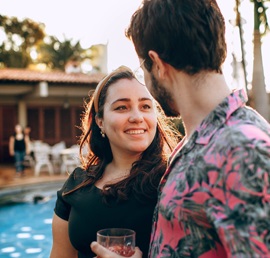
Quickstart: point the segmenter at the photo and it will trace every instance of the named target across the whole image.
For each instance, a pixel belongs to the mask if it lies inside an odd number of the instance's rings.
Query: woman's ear
[[[95,119],[96,123],[101,130],[103,129],[103,119],[98,117],[96,114]]]
[[[155,51],[151,50],[148,53],[149,56],[153,62],[153,71],[160,79],[164,79],[164,78],[166,71],[166,63],[162,60],[160,59],[158,54]]]

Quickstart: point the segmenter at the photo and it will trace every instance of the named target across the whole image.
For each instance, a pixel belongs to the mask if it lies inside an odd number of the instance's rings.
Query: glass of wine
[[[110,228],[106,229],[98,230],[97,235],[97,242],[111,251],[125,257],[129,257],[133,255],[135,251],[135,235],[136,235],[135,231],[131,230],[132,229],[118,228]]]

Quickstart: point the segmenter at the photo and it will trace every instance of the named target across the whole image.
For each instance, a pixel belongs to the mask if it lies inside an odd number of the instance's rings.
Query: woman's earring
[[[105,134],[104,131],[103,133],[101,129],[100,133],[103,138],[105,138]]]

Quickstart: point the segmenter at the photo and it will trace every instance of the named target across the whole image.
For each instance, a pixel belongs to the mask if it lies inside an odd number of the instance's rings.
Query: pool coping
[[[42,182],[32,183],[27,183],[20,185],[13,186],[3,187],[0,188],[0,206],[12,203],[25,202],[24,199],[25,195],[30,194],[28,193],[33,193],[40,196],[45,196],[44,191],[45,190],[57,189],[61,188],[66,179],[61,179],[63,180],[58,179],[60,180]],[[56,190],[54,191],[56,194]]]

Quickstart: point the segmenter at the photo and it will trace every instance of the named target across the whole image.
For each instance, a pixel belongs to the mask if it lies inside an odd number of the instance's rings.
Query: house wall
[[[40,140],[52,146],[53,145],[61,141],[65,141],[67,148],[77,143],[81,132],[78,128],[80,126],[83,109],[82,105],[72,105],[68,107],[64,107],[61,105],[29,105],[27,107],[26,114],[27,120],[24,126],[28,125],[31,129],[31,133],[30,136],[32,141]],[[9,138],[14,132],[14,126],[20,121],[19,117],[18,106],[22,105],[0,105],[0,164],[13,163],[13,159],[9,154],[8,150]]]
[[[65,141],[67,147],[77,143],[81,132],[78,128],[80,125],[81,116],[84,109],[84,104],[88,100],[90,92],[93,91],[97,83],[93,84],[79,84],[74,85],[70,84],[49,84],[48,93],[47,97],[41,97],[37,90],[36,84],[26,83],[0,83],[0,164],[9,164],[13,163],[13,157],[10,156],[8,150],[9,138],[14,132],[15,125],[19,123],[23,126],[29,125],[31,129],[30,137],[34,140],[40,140],[52,146],[61,141]]]
[[[9,144],[9,138],[14,132],[14,127],[17,122],[18,118],[17,108],[16,105],[12,104],[6,105],[0,105],[0,163],[9,163],[13,162],[13,158],[11,157],[10,157],[8,148]]]

